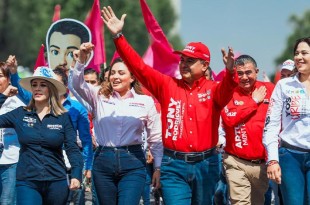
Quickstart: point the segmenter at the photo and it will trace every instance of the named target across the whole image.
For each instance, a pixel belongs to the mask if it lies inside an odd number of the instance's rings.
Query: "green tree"
[[[295,15],[292,15],[289,20],[293,27],[293,33],[288,37],[287,42],[287,46],[279,57],[275,59],[275,63],[278,65],[282,63],[286,60],[288,59],[292,59],[294,55],[293,50],[296,40],[303,37],[309,37],[310,35],[310,9],[303,14],[303,16],[299,17]]]
[[[47,31],[52,22],[52,18],[55,4],[60,4],[62,8],[61,13],[61,18],[71,18],[84,21],[88,11],[92,8],[93,1],[69,0],[27,0],[19,1],[1,0],[0,5],[0,60],[4,61],[11,54],[16,55],[20,64],[31,68],[33,67],[41,44],[45,44],[45,39]],[[141,56],[149,44],[148,37],[141,12],[139,1],[125,1],[101,0],[101,6],[111,5],[116,12],[117,17],[124,13],[127,13],[126,24],[124,31],[125,36]],[[162,27],[168,38],[175,48],[182,47],[180,36],[176,35],[172,36],[169,32],[175,23],[176,15],[169,0],[153,1],[148,0],[148,3],[154,15]],[[105,44],[108,64],[115,50],[112,39],[108,31],[105,31]]]

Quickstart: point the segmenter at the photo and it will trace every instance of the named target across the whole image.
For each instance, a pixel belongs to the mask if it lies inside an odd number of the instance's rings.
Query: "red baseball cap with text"
[[[189,57],[196,58],[204,60],[208,62],[210,62],[210,52],[207,46],[200,42],[192,42],[188,44],[187,44],[185,48],[181,51],[174,51],[173,53],[177,54],[181,54]]]

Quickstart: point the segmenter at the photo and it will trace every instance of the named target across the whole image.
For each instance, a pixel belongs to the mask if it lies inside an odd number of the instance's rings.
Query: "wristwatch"
[[[122,36],[123,36],[122,32],[120,32],[116,34],[113,36],[113,39],[117,39],[121,37]]]

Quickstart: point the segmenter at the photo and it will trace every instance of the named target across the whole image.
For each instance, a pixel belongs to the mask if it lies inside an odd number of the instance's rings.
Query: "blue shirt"
[[[85,163],[84,168],[86,170],[91,170],[92,166],[93,157],[92,142],[90,131],[90,125],[87,113],[87,111],[82,105],[82,104],[69,98],[67,98],[63,105],[68,111],[72,121],[74,129],[79,132],[79,137],[82,143],[83,155]],[[12,85],[18,88],[18,91],[19,95],[24,103],[27,104],[29,103],[32,97],[32,93],[22,88],[19,83],[20,79],[20,78],[17,73],[11,75],[11,81]]]
[[[87,111],[82,105],[82,104],[77,101],[72,99],[68,96],[64,102],[63,104],[64,108],[68,110],[70,116],[73,124],[74,129],[78,131],[78,134],[80,139],[82,143],[83,155],[85,162],[85,170],[91,170],[93,157],[92,140],[90,132],[90,124]]]
[[[81,181],[82,177],[83,159],[76,142],[76,132],[73,127],[68,113],[65,113],[59,116],[56,116],[51,113],[46,115],[41,121],[36,112],[24,110],[24,107],[19,107],[10,112],[0,115],[0,128],[14,128],[18,136],[18,139],[21,147],[20,152],[20,157],[17,166],[16,176],[17,180],[31,180],[44,181],[61,180],[66,179],[66,168],[63,157],[62,150],[63,146],[66,151],[71,167],[72,178],[76,178]]]

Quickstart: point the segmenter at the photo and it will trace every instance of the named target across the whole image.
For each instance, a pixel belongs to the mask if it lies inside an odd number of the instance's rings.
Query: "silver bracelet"
[[[122,32],[120,32],[116,34],[113,36],[113,39],[117,39],[121,37],[122,36],[123,36]]]

